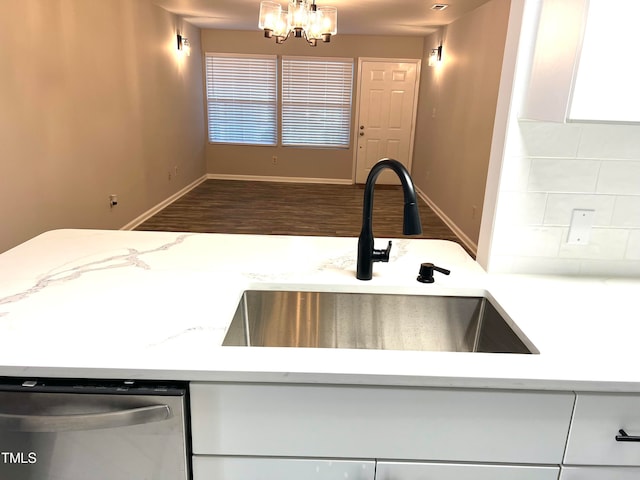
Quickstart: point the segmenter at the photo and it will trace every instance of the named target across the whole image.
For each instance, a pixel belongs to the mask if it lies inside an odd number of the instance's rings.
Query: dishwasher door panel
[[[175,480],[184,480],[188,478],[187,456],[185,437],[184,396],[50,393],[0,392],[0,479],[23,480]]]

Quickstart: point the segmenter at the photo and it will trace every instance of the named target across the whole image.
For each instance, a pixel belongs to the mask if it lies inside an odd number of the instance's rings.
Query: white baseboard
[[[475,255],[477,255],[477,244],[470,239],[431,199],[421,190],[417,187],[415,187],[418,194],[438,216],[454,233],[471,252]]]
[[[318,178],[312,177],[290,177],[268,176],[242,175],[224,174],[207,174],[206,179],[231,180],[256,181],[271,182],[303,183],[308,183],[352,185],[353,181],[349,179]]]
[[[202,183],[207,180],[207,175],[204,175],[179,191],[145,212],[132,221],[120,228],[120,230],[132,230],[157,213]]]

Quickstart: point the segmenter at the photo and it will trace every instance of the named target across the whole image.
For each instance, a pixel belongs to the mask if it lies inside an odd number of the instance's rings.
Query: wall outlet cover
[[[567,240],[567,244],[582,245],[586,245],[589,243],[590,235],[594,220],[595,214],[595,210],[578,209],[574,209],[572,213],[571,223],[569,228],[569,232]]]

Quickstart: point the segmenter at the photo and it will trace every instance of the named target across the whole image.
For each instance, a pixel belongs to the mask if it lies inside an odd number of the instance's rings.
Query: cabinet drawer
[[[375,472],[375,461],[338,460],[320,459],[292,459],[270,458],[232,457],[212,457],[195,455],[193,459],[193,480],[302,480],[306,479],[323,480],[374,480]]]
[[[564,450],[574,398],[573,394],[406,388],[296,385],[211,384],[193,383],[191,389],[193,450],[195,454],[348,458],[377,458],[412,460],[477,461],[560,464]]]
[[[378,462],[376,468],[376,480],[488,480],[558,480],[559,467],[546,467],[503,465],[466,464],[426,463],[389,462]]]
[[[640,442],[619,442],[614,439],[620,429],[624,429],[628,435],[640,436],[640,396],[636,395],[586,394],[578,394],[564,463],[574,465],[605,465],[640,466]]]
[[[560,476],[560,480],[636,480],[640,478],[640,468],[618,467],[563,467]]]

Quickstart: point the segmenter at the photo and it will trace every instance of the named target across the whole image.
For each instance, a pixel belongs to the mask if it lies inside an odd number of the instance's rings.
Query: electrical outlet
[[[272,155],[272,164],[275,165],[277,164],[278,158],[278,157],[274,155],[273,157]]]
[[[172,179],[172,174],[170,170],[167,172],[168,180],[169,181],[173,180]]]

